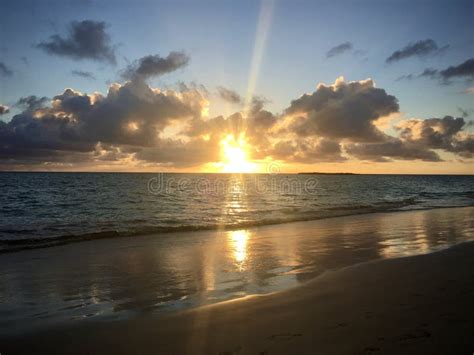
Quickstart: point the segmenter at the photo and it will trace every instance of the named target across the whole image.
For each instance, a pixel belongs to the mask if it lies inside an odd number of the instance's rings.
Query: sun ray
[[[250,109],[260,69],[266,42],[271,25],[274,4],[274,0],[262,0],[261,3],[259,18],[258,20],[256,34],[253,52],[250,72],[248,82],[247,90],[244,107],[244,116],[247,116],[247,114]]]

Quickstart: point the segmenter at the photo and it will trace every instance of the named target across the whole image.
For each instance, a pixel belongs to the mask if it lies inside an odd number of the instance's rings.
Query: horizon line
[[[65,173],[76,174],[80,173],[87,174],[206,174],[229,175],[350,175],[388,175],[411,176],[474,176],[474,173],[470,174],[462,173],[363,173],[341,172],[307,172],[303,171],[299,172],[279,172],[275,173],[263,172],[202,172],[197,171],[193,172],[159,171],[154,172],[152,171],[73,171],[51,170],[0,170],[0,173]]]

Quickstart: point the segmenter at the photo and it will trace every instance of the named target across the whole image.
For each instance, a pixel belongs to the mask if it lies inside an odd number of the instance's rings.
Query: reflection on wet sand
[[[411,228],[403,233],[403,229],[400,231],[392,231],[393,235],[387,234],[386,238],[381,239],[380,244],[381,256],[385,258],[399,257],[425,253],[429,252],[431,247],[433,247],[432,250],[436,250],[434,247],[429,245],[429,238],[428,229],[430,222],[429,218],[427,214],[414,214],[411,217]],[[390,225],[384,225],[387,221],[386,219],[381,221],[378,229],[390,229]]]
[[[159,235],[88,242],[2,255],[0,273],[0,330],[15,330],[14,325],[31,326],[48,321],[64,321],[95,317],[117,318],[142,313],[170,310],[288,288],[328,270],[379,258],[391,258],[429,252],[460,242],[474,239],[474,207],[425,211],[364,215],[228,231],[208,231]],[[240,200],[239,208],[246,207],[245,202]]]
[[[229,247],[230,250],[233,250],[233,255],[235,263],[240,272],[245,270],[245,261],[247,257],[247,243],[250,233],[248,230],[239,230],[235,231],[228,231],[228,239],[230,244]]]

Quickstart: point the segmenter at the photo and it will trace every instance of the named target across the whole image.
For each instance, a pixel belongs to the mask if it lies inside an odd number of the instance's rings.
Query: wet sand
[[[423,255],[369,262],[326,273],[302,286],[281,292],[220,303],[164,316],[144,316],[129,320],[111,322],[91,321],[46,328],[31,334],[0,338],[0,351],[4,354],[200,354],[443,354],[465,353],[470,355],[474,350],[474,243],[467,242],[439,252]]]

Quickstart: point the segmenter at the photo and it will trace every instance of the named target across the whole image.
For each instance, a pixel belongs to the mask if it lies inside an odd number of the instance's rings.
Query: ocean
[[[338,216],[391,211],[469,206],[474,206],[474,176],[388,175],[319,175],[297,174],[209,174],[95,173],[11,173],[0,173],[0,252],[8,252],[85,240],[153,234],[158,238],[163,233],[209,229],[233,229],[288,222],[314,220]]]

